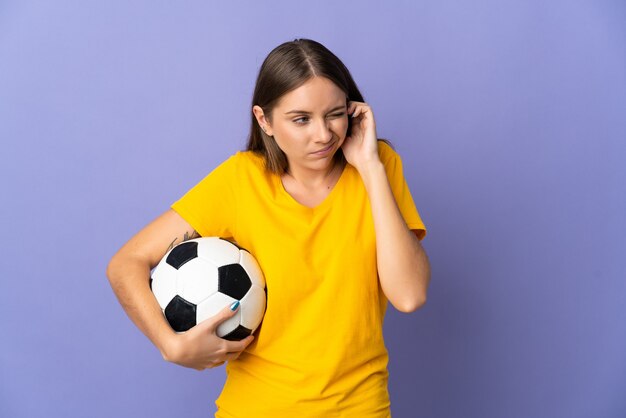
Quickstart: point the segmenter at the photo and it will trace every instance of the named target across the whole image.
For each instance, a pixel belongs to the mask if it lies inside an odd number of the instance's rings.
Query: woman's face
[[[271,125],[266,118],[262,117],[262,110],[256,105],[254,111],[258,121],[268,134],[273,136],[277,144],[286,155],[290,166],[297,165],[303,168],[315,170],[328,168],[332,161],[333,156],[345,139],[348,127],[347,103],[346,94],[329,79],[322,77],[313,77],[300,87],[282,96],[273,110]]]

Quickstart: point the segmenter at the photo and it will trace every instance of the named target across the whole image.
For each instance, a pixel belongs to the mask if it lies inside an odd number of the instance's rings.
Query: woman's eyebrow
[[[310,112],[302,110],[292,110],[287,112],[286,111],[285,115],[293,113],[306,114],[310,114],[313,112]],[[327,112],[332,112],[336,110],[345,109],[347,105],[343,104],[338,106],[337,106]]]

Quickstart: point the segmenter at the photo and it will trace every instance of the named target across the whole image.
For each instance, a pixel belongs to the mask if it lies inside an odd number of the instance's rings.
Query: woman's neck
[[[316,170],[304,169],[300,167],[289,167],[287,171],[283,176],[283,180],[295,183],[302,188],[309,190],[330,189],[336,182],[340,176],[345,165],[345,161],[343,160],[338,161],[335,159],[330,167],[325,170]]]

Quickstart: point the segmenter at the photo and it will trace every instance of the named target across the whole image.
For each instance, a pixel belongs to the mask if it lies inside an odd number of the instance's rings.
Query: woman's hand
[[[374,116],[371,107],[366,103],[354,101],[350,101],[348,105],[348,113],[352,118],[351,136],[347,136],[342,146],[343,153],[347,161],[356,168],[361,173],[366,169],[367,165],[373,162],[375,163],[380,161],[378,151],[377,137]]]
[[[162,353],[164,360],[183,366],[200,370],[217,367],[228,361],[238,358],[241,353],[255,338],[251,335],[240,341],[229,341],[218,336],[216,332],[218,325],[235,315],[237,310],[233,311],[227,306],[215,316],[209,318],[183,333],[174,335]]]

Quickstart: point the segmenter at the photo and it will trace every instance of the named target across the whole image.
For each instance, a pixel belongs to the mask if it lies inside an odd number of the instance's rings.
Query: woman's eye
[[[309,117],[301,117],[299,118],[295,119],[292,121],[298,124],[304,124],[308,118]],[[342,112],[341,113],[337,113],[329,116],[337,117],[340,117],[344,115],[346,113]]]

